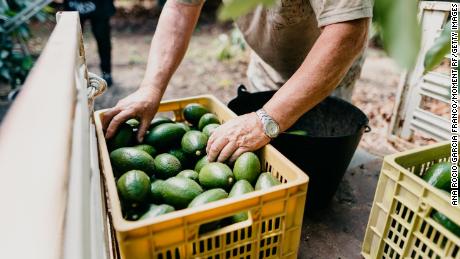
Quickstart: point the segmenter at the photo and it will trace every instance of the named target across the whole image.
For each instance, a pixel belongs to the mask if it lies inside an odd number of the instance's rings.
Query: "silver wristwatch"
[[[278,124],[271,116],[267,114],[265,110],[261,109],[259,109],[256,113],[263,125],[263,129],[265,134],[270,138],[275,138],[279,135],[280,131],[280,128]]]

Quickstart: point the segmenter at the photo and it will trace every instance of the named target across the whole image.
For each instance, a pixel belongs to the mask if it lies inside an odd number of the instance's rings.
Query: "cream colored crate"
[[[428,168],[435,163],[447,161],[450,159],[450,143],[443,143],[386,156],[384,160],[362,248],[362,255],[366,258],[441,258],[460,258],[460,239],[430,217],[433,210],[441,212],[460,226],[460,207],[451,207],[449,194],[426,183],[421,177]]]

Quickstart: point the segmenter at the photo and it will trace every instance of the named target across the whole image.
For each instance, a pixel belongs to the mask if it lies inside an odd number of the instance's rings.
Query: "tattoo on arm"
[[[177,2],[185,4],[194,5],[198,5],[205,1],[206,0],[176,0]]]

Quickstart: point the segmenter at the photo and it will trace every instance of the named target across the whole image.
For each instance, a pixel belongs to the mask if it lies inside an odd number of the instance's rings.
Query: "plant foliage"
[[[22,23],[9,32],[4,26],[7,21],[11,19],[34,2],[35,1],[23,0],[0,0],[0,83],[5,83],[10,85],[14,88],[22,84],[33,65],[33,57],[28,53],[26,45],[31,36],[29,27],[27,23]],[[34,18],[41,22],[47,21],[49,13],[53,11],[51,7],[46,7],[45,9],[38,12],[34,15]]]

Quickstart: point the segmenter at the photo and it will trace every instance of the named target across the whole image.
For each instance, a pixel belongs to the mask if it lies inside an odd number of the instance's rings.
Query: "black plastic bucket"
[[[334,97],[329,97],[303,115],[287,132],[294,130],[302,130],[306,132],[306,136],[284,133],[280,134],[278,138],[274,139],[271,144],[303,170],[310,178],[309,188],[307,198],[307,208],[321,208],[326,206],[334,195],[339,185],[359,143],[363,133],[370,130],[367,116],[359,109],[350,103]],[[255,111],[263,106],[273,95],[276,91],[249,93],[242,84],[238,89],[238,96],[229,102],[228,107],[239,115]]]

